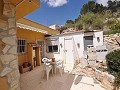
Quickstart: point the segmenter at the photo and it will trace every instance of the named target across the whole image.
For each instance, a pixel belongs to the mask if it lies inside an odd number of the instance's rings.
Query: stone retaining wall
[[[6,83],[8,87],[9,90],[20,90],[19,81],[20,75],[18,69],[18,59],[17,50],[16,35],[16,21],[15,16],[16,12],[15,12],[16,7],[15,6],[11,4],[9,0],[3,0],[4,2],[3,10],[3,14],[6,18],[6,20],[4,20],[0,19],[0,63],[2,67],[0,70],[0,78],[1,78],[5,77],[7,81]],[[2,83],[1,81],[0,83]],[[4,85],[3,86],[4,88]]]

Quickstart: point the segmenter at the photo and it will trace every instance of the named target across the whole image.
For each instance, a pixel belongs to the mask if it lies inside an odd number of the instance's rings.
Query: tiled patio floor
[[[94,82],[93,78],[88,77],[84,76],[81,76],[70,74],[68,71],[72,70],[72,66],[70,67],[70,65],[66,65],[65,72],[64,72],[62,77],[61,77],[58,71],[57,74],[52,76],[50,73],[50,77],[49,80],[46,80],[46,78],[44,74],[43,67],[41,66],[37,67],[33,70],[29,72],[27,72],[23,74],[21,74],[20,84],[21,86],[21,90],[106,90],[103,88],[99,86],[101,85],[94,83]],[[68,69],[69,66],[71,69]]]

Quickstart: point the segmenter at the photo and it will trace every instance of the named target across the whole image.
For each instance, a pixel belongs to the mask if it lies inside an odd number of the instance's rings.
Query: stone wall
[[[16,7],[9,2],[9,0],[3,0],[4,2],[3,11],[3,15],[8,19],[4,20],[0,19],[0,63],[1,67],[0,72],[0,79],[4,77],[5,78],[7,82],[6,83],[8,87],[8,90],[20,90],[19,80],[20,76],[18,69],[18,58],[17,51],[16,36],[16,21],[15,16],[16,12],[15,12]],[[1,80],[0,83],[2,83]]]

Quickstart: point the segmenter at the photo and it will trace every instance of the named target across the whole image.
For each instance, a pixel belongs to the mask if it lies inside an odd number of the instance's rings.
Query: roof
[[[46,34],[51,35],[59,34],[59,31],[55,30],[52,29],[48,27],[38,23],[32,21],[25,18],[23,18],[18,20],[17,21],[17,27],[25,29],[34,31]]]
[[[66,36],[73,35],[84,34],[88,33],[97,32],[103,32],[99,30],[88,30],[90,31],[83,30],[79,30],[81,31],[72,32],[64,33],[56,35],[48,36],[49,37],[58,37],[68,35]]]

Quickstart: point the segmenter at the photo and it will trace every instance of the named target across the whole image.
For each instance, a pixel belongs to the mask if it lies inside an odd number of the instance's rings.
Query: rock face
[[[120,35],[118,34],[113,34],[109,35],[104,35],[104,41],[107,45],[109,49],[109,51],[111,51],[115,50],[120,49],[120,46],[118,41],[117,40],[118,37],[119,39]]]
[[[4,20],[1,20],[0,18],[0,66],[1,64],[0,69],[0,78],[5,77],[6,77],[7,82],[6,83],[7,87],[8,85],[9,90],[20,90],[19,82],[20,74],[19,76],[18,65],[17,50],[16,35],[16,22],[15,15],[16,9],[15,11],[16,7],[14,5],[9,2],[9,0],[2,0],[4,1],[3,10],[3,15],[8,19]],[[2,83],[1,81],[0,83]]]
[[[87,66],[83,68],[81,64],[77,64],[79,65],[76,65],[74,69],[73,69],[71,73],[74,74],[85,76],[92,77],[93,78],[104,87],[108,89],[106,90],[112,90],[113,88],[112,84],[114,81],[115,77],[111,75],[106,72],[104,72],[95,68],[94,66],[94,68],[90,67]]]

